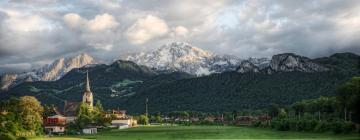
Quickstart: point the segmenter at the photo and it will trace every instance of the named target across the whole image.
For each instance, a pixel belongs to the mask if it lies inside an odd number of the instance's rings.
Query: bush
[[[299,121],[294,119],[289,119],[289,124],[290,130],[297,131],[299,131],[299,126],[298,128],[299,124]]]
[[[285,118],[280,118],[282,119],[274,119],[271,123],[271,127],[276,129],[277,130],[282,131],[286,131],[290,130],[290,126],[289,119]]]
[[[343,133],[349,133],[354,130],[355,130],[355,125],[351,122],[345,121],[347,122],[344,122],[342,126],[343,130]]]
[[[342,125],[342,123],[340,121],[336,121],[332,123],[332,131],[336,134],[342,133],[342,127],[341,129]]]
[[[332,131],[336,134],[345,133],[349,133],[355,129],[354,123],[353,125],[351,122],[350,122],[339,120],[337,120],[333,122],[332,125]]]
[[[317,125],[317,121],[315,120],[306,120],[308,121],[304,121],[306,122],[305,125],[305,129],[303,130],[308,131],[314,131],[314,129]]]
[[[321,122],[318,122],[314,130],[316,132],[325,132],[331,130],[331,125],[327,122],[319,121]]]
[[[9,133],[1,133],[0,136],[0,140],[16,140],[16,137],[13,135]]]

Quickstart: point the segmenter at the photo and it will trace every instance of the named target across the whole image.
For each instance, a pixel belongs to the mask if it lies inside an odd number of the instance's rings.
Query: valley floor
[[[142,126],[144,127],[139,127],[121,130],[112,130],[104,132],[100,132],[95,135],[62,136],[49,138],[45,137],[32,138],[31,140],[71,140],[86,139],[109,140],[171,140],[176,139],[180,140],[193,139],[200,139],[204,140],[217,139],[217,140],[222,139],[281,139],[316,140],[329,140],[356,140],[360,139],[360,134],[341,134],[337,135],[330,133],[318,133],[296,132],[289,132],[277,131],[269,129],[255,128],[246,127],[224,126]]]

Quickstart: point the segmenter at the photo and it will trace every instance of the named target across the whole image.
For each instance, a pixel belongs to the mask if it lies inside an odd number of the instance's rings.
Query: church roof
[[[86,87],[85,92],[91,92],[90,87],[90,85],[88,72],[87,70],[86,83]]]
[[[81,102],[73,102],[65,101],[64,110],[64,116],[76,116],[78,112],[79,107],[80,107]]]

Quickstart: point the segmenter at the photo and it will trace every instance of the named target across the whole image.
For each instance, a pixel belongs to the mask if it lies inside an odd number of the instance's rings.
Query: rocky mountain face
[[[294,71],[303,72],[322,72],[330,70],[330,69],[323,65],[318,63],[314,60],[309,59],[309,58],[293,54],[294,53],[286,53],[282,54],[275,55],[270,59],[272,60],[263,60],[259,62],[257,58],[255,62],[253,62],[248,60],[242,61],[240,65],[237,69],[237,72],[243,73],[250,72],[261,72],[265,73],[270,74],[277,72],[290,72]],[[259,65],[254,65],[257,64]]]
[[[319,72],[328,71],[329,69],[319,64],[314,62],[310,59],[306,57],[301,56],[290,53],[287,53],[283,54],[273,55],[270,65],[271,69],[275,71],[281,71],[288,72],[292,71],[309,72]]]
[[[66,73],[75,68],[83,67],[83,66],[91,64],[96,64],[96,62],[92,57],[87,54],[81,54],[76,56],[65,58],[61,58],[54,61],[54,62],[34,71],[17,74],[4,74],[1,79],[0,88],[1,90],[5,90],[12,87],[24,82],[41,81],[52,81],[57,80],[64,76]]]
[[[153,52],[145,53],[131,54],[124,57],[121,59],[132,61],[140,65],[144,65],[148,67],[152,68],[158,71],[174,71],[185,72],[194,75],[201,76],[208,75],[212,73],[219,73],[227,71],[234,71],[240,64],[243,60],[235,56],[227,55],[218,55],[201,49],[184,42],[176,42],[164,45],[159,49]],[[266,62],[261,59],[251,58],[251,62],[257,66],[262,67],[262,62]]]
[[[63,76],[68,72],[74,68],[77,68],[82,67],[89,64],[94,64],[96,63],[92,57],[87,54],[80,54],[80,55],[68,58],[61,58],[57,60],[55,60],[52,64],[44,66],[39,72],[38,70],[38,75],[39,75],[41,80],[44,81],[52,81],[60,79]]]

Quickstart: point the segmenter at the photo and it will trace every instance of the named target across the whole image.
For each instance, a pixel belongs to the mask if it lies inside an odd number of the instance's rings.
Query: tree
[[[149,123],[149,118],[145,115],[140,115],[138,121],[138,123],[144,125],[148,125]]]
[[[159,112],[155,114],[155,121],[158,123],[162,123],[162,119],[160,113]]]
[[[188,119],[189,117],[189,113],[185,111],[181,111],[183,112],[179,112],[181,113],[179,114],[181,119],[184,120],[184,119]]]
[[[291,107],[296,111],[294,112],[298,115],[298,119],[301,119],[301,115],[304,113],[305,109],[305,103],[303,102],[298,102],[294,103]]]
[[[88,105],[84,103],[81,103],[80,108],[79,106],[79,111],[78,113],[76,122],[78,127],[81,129],[85,127],[86,125],[94,123],[93,116],[92,112]]]
[[[275,104],[271,104],[269,108],[268,107],[268,111],[271,117],[274,118],[272,117],[277,117],[279,113],[280,109],[279,105]]]
[[[42,117],[41,115],[44,109],[43,108],[40,103],[35,97],[29,96],[24,96],[20,98],[18,108],[19,114],[21,117],[23,127],[27,130],[31,130],[35,131],[36,134],[41,134],[43,133],[42,124]]]
[[[34,135],[38,135],[43,133],[42,124],[42,114],[44,109],[43,108],[40,103],[35,97],[29,96],[24,96],[20,98],[12,98],[9,100],[5,101],[2,103],[0,108],[6,111],[1,113],[0,114],[0,133],[5,133],[15,135],[22,135],[24,134],[28,136]]]
[[[360,77],[353,77],[351,80],[340,86],[337,90],[337,99],[339,102],[342,109],[343,107],[344,115],[344,119],[345,121],[350,119],[352,118],[348,118],[349,114],[350,114],[351,116],[352,112],[355,117],[355,122],[360,122],[360,108],[359,110],[360,102]],[[350,112],[350,113],[348,112],[349,110]]]
[[[236,119],[238,114],[236,110],[233,110],[232,113],[232,117],[233,121]]]
[[[97,100],[96,104],[92,113],[93,117],[94,120],[97,125],[101,126],[105,126],[110,123],[111,123],[112,118],[110,117],[106,117],[106,115],[105,114],[101,103],[100,100]]]

